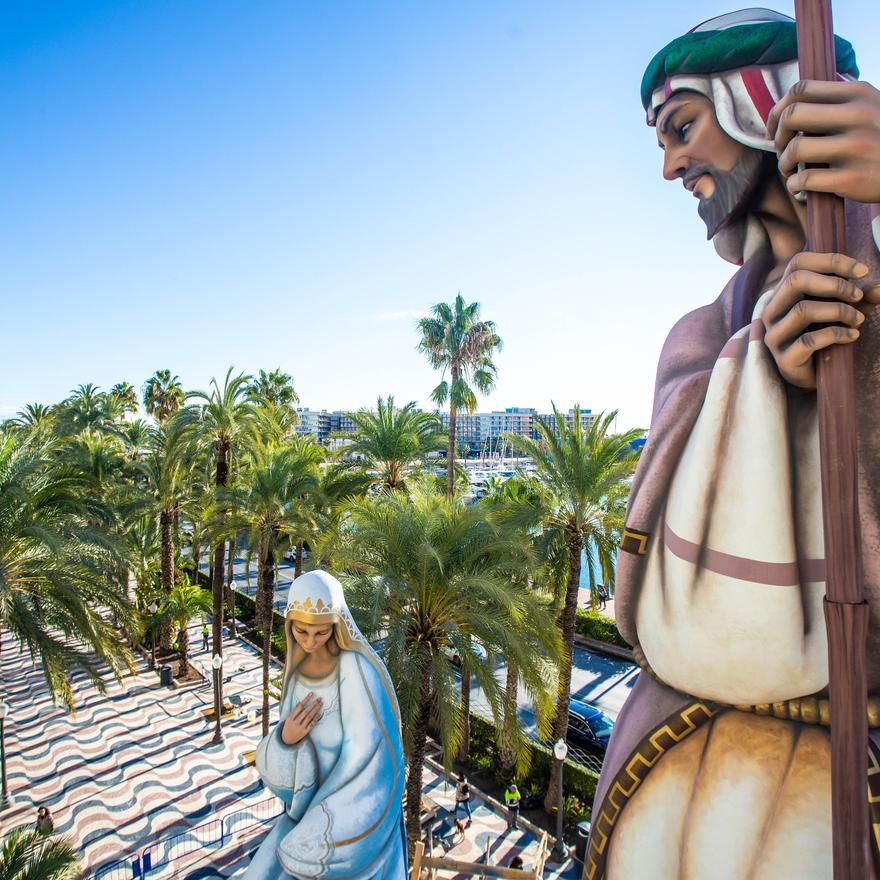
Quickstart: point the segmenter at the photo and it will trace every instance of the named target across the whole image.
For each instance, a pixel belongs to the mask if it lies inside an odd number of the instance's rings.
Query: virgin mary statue
[[[325,571],[313,571],[295,579],[290,589],[285,622],[287,652],[279,722],[257,747],[256,766],[267,786],[284,802],[286,808],[257,851],[244,876],[245,880],[288,880],[292,878],[345,878],[349,880],[406,880],[407,855],[402,806],[404,771],[399,708],[386,668],[362,635],[349,613],[340,583]]]

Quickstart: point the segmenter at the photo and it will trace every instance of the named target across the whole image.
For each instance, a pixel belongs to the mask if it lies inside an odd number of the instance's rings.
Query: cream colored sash
[[[825,585],[818,442],[814,397],[808,394],[792,402],[763,339],[763,326],[758,318],[769,293],[757,303],[753,321],[728,341],[715,364],[704,402],[670,486],[663,515],[652,538],[637,613],[638,641],[658,678],[687,694],[733,704],[767,703],[811,694],[827,686],[827,649],[822,607]]]

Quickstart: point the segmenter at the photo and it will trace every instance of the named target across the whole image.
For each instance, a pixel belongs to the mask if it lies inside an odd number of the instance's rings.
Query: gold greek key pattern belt
[[[627,803],[663,755],[711,719],[720,711],[733,708],[705,702],[694,702],[673,714],[641,741],[612,780],[600,808],[593,811],[593,821],[586,858],[584,876],[585,880],[604,880],[609,846],[614,829]],[[868,748],[867,793],[872,835],[872,857],[880,874],[880,749],[869,739]],[[772,714],[770,711],[756,714]],[[745,707],[751,710],[759,707]],[[778,717],[791,718],[787,715]]]
[[[716,715],[716,709],[708,703],[694,703],[674,714],[642,740],[625,764],[612,780],[598,814],[594,812],[584,877],[588,880],[599,880],[604,877],[609,843],[615,826],[626,804],[647,776],[649,772],[664,754]]]

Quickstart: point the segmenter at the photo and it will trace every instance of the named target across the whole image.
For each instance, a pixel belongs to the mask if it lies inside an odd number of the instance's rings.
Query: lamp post
[[[152,637],[151,644],[151,654],[150,669],[154,671],[156,667],[155,648],[155,620],[152,620],[151,633]],[[155,617],[158,607],[155,601],[152,601],[148,607],[148,610],[153,618]]]
[[[553,752],[558,764],[558,790],[556,842],[551,855],[551,859],[558,863],[564,862],[568,856],[563,837],[563,766],[569,750],[564,739],[560,738],[554,745]]]
[[[5,720],[9,710],[8,704],[4,701],[0,699],[0,811],[8,809],[16,803],[9,795],[7,781],[5,743]]]
[[[222,675],[223,657],[219,654],[214,654],[211,663],[213,669],[215,728],[212,744],[220,744],[224,742],[223,737],[220,718],[221,714],[220,695],[220,676]]]

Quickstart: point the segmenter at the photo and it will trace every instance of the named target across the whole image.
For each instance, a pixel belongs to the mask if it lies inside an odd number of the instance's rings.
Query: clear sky
[[[733,269],[714,254],[689,194],[660,177],[660,154],[637,97],[641,73],[654,51],[701,20],[737,7],[701,0],[657,2],[316,2],[5,0],[0,5],[0,182],[0,282],[3,304],[0,418],[30,402],[55,402],[80,382],[141,384],[157,368],[171,368],[188,388],[203,387],[231,364],[244,371],[280,367],[292,374],[304,406],[354,409],[388,393],[426,403],[437,378],[416,350],[415,318],[458,293],[480,302],[504,339],[497,389],[480,407],[572,405],[621,409],[620,427],[647,424],[657,354],[667,330],[682,313],[715,297]],[[855,43],[863,78],[880,84],[880,2],[838,0],[835,29]],[[792,3],[766,3],[790,15]]]

